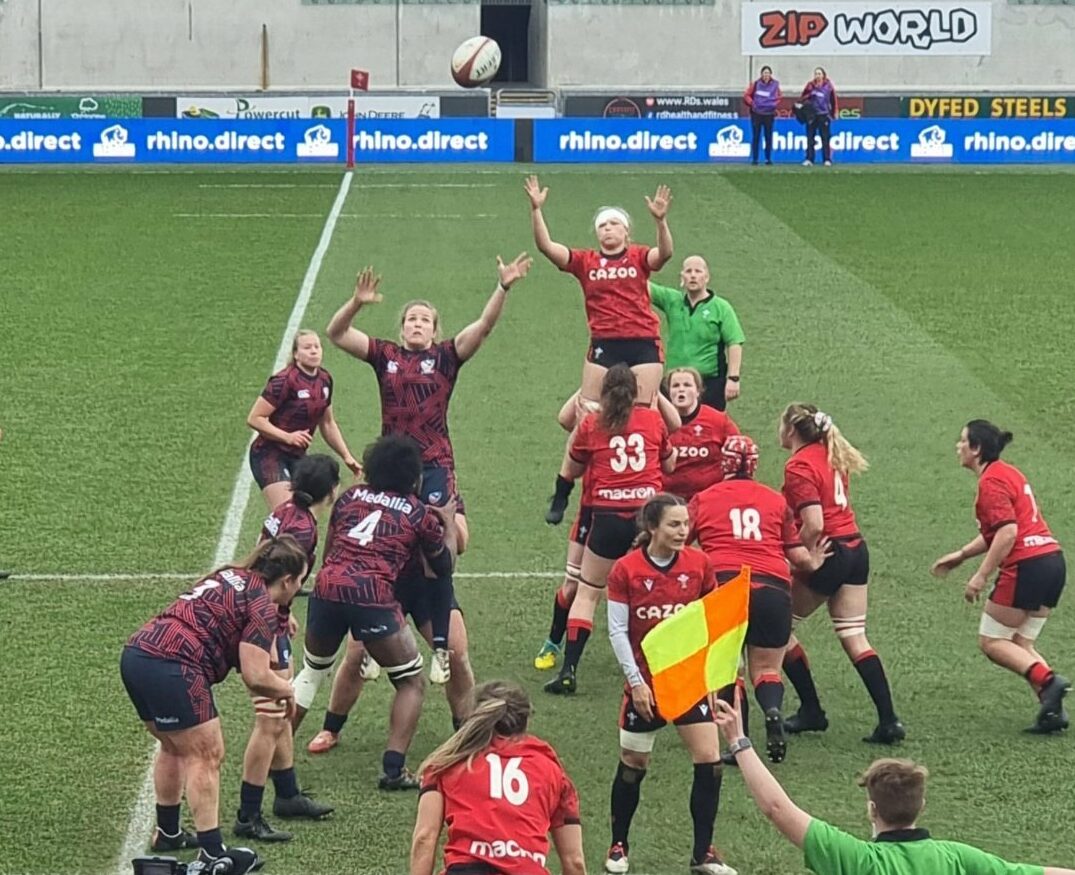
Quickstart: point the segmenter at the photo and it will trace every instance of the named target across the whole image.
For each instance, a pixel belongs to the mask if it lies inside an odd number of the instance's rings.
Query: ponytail
[[[264,578],[268,586],[286,576],[302,576],[306,567],[308,558],[306,553],[293,536],[285,534],[262,542],[242,561],[230,566],[255,572]]]
[[[489,681],[474,689],[474,707],[458,731],[431,753],[419,769],[422,774],[431,776],[444,771],[465,760],[469,766],[474,757],[489,746],[496,736],[508,737],[521,734],[526,731],[531,710],[531,704],[527,695],[519,686],[503,681]]]
[[[312,454],[303,457],[293,465],[291,482],[292,492],[292,502],[305,510],[322,501],[331,494],[339,483],[339,465],[335,458],[322,454]]]
[[[614,366],[607,371],[602,384],[600,402],[599,427],[608,434],[618,434],[626,427],[637,398],[638,390],[637,380],[634,374],[626,364],[621,363]]]
[[[843,435],[830,416],[813,405],[796,402],[788,405],[781,417],[781,427],[784,432],[794,432],[804,444],[823,442],[826,448],[828,462],[833,469],[842,474],[849,475],[862,472],[868,469],[868,462],[859,450],[854,447]]]
[[[1002,430],[994,424],[986,420],[976,419],[967,423],[966,428],[968,445],[973,450],[977,450],[979,454],[979,460],[983,465],[999,459],[1002,451],[1013,438],[1013,434],[1009,431]]]
[[[667,508],[688,505],[684,499],[671,493],[659,493],[648,500],[646,504],[639,511],[636,523],[638,532],[633,543],[635,547],[647,547],[652,539],[652,533],[661,523]]]

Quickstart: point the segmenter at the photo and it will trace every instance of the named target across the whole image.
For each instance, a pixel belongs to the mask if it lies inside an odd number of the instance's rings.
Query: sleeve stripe
[[[1013,519],[1007,519],[993,523],[985,530],[989,532],[994,532],[1007,525],[1017,525],[1017,520]]]
[[[819,500],[807,500],[796,505],[795,509],[797,513],[798,512],[807,507],[814,506],[821,506],[822,502]]]
[[[578,817],[563,818],[563,825],[577,825],[581,826],[581,819]]]

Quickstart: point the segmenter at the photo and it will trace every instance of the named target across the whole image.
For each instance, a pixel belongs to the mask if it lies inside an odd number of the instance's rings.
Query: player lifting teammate
[[[154,763],[157,823],[151,846],[157,852],[200,847],[199,859],[208,865],[227,857],[232,875],[239,875],[261,866],[258,856],[248,849],[224,847],[219,826],[219,786],[224,747],[221,725],[210,688],[224,681],[233,668],[239,670],[247,687],[255,695],[281,703],[287,715],[294,709],[292,685],[272,671],[269,661],[277,627],[277,607],[288,604],[298,591],[308,566],[305,552],[290,535],[260,544],[245,561],[213,571],[128,639],[120,661],[121,678],[140,719],[161,745]],[[180,828],[180,801],[185,793],[197,831],[197,839]]]
[[[657,247],[630,243],[631,222],[627,212],[617,207],[601,207],[594,220],[599,249],[572,249],[551,239],[542,211],[549,189],[541,187],[536,175],[526,179],[525,189],[530,201],[533,233],[538,249],[559,269],[575,276],[582,288],[591,341],[583,371],[579,404],[583,412],[595,409],[606,370],[621,362],[632,369],[638,381],[640,400],[649,403],[658,390],[663,370],[659,318],[651,308],[648,281],[650,274],[661,269],[673,255],[673,242],[666,218],[672,197],[667,186],[659,186],[653,198],[646,197],[646,205],[657,224]],[[574,481],[568,474],[570,465],[566,452],[546,520],[551,524],[561,523]]]
[[[423,662],[392,586],[415,552],[421,551],[436,574],[445,575],[453,569],[456,540],[453,500],[431,510],[418,497],[422,472],[420,448],[409,438],[393,435],[381,437],[365,451],[363,462],[366,483],[349,488],[339,499],[333,510],[323,560],[309,604],[303,669],[295,681],[296,706],[308,710],[322,681],[330,671],[341,643],[349,635],[365,644],[370,653],[384,668],[395,690],[379,788],[389,790],[416,788],[418,782],[404,769],[406,753],[416,729],[424,696]]]
[[[723,480],[695,495],[689,504],[692,533],[713,564],[719,584],[738,576],[744,564],[751,568],[751,585],[746,643],[748,668],[757,701],[765,716],[768,758],[775,763],[782,762],[787,752],[782,713],[784,689],[780,673],[782,658],[791,633],[792,603],[789,561],[798,571],[809,574],[821,567],[829,542],[822,536],[809,551],[799,540],[792,513],[782,493],[753,480],[758,464],[758,447],[747,435],[730,435],[719,452]]]
[[[317,332],[303,329],[297,333],[292,345],[292,361],[282,370],[271,377],[248,415],[247,424],[258,434],[249,451],[250,468],[270,512],[290,497],[290,481],[294,464],[307,453],[315,429],[319,429],[326,442],[356,475],[361,469],[348,448],[334,417],[332,405],[333,379],[327,370],[321,367],[323,352]]]
[[[447,839],[444,850],[445,875],[546,875],[550,834],[564,875],[586,875],[577,793],[550,745],[526,732],[532,707],[525,691],[514,685],[494,680],[475,689],[474,706],[460,730],[432,753],[422,766],[422,787],[411,850],[410,875],[433,875],[439,835],[447,824]]]
[[[967,583],[964,594],[967,601],[976,603],[993,572],[1000,571],[986,601],[979,626],[979,647],[992,662],[1026,678],[1039,698],[1040,708],[1034,725],[1027,731],[1044,735],[1067,728],[1069,722],[1062,701],[1072,684],[1054,672],[1036,649],[1036,643],[1065,586],[1066,568],[1062,551],[1046,523],[1031,487],[1019,469],[999,459],[1002,451],[1013,435],[984,420],[973,420],[964,427],[956,446],[959,462],[979,477],[975,511],[980,534],[964,547],[937,560],[930,569],[936,576],[943,576],[967,559],[985,554],[983,561]]]
[[[589,476],[590,494],[586,499],[593,510],[592,521],[580,565],[579,587],[568,613],[565,659],[558,676],[544,686],[545,691],[556,694],[575,694],[577,686],[576,670],[592,628],[594,613],[613,563],[630,550],[636,534],[635,516],[644,503],[661,489],[662,472],[671,473],[676,462],[668,439],[668,431],[661,414],[647,405],[636,404],[638,387],[635,375],[623,362],[607,370],[602,386],[599,412],[587,414],[579,426],[570,446],[569,477]]]
[[[612,843],[605,866],[607,873],[628,872],[629,829],[640,800],[640,786],[645,776],[657,731],[666,725],[653,696],[651,675],[641,646],[643,638],[663,619],[716,588],[716,580],[711,563],[702,551],[686,546],[691,526],[687,508],[682,498],[660,493],[646,502],[639,515],[638,546],[616,562],[608,576],[608,627],[612,646],[626,679],[620,722],[620,759],[611,792]],[[693,825],[693,850],[689,869],[702,875],[736,875],[736,871],[724,863],[711,844],[718,810],[722,775],[717,731],[708,697],[673,722],[694,763],[689,809]]]
[[[404,306],[401,319],[400,343],[373,338],[351,325],[363,305],[380,302],[379,279],[369,267],[359,274],[353,297],[334,314],[326,332],[335,345],[372,366],[380,389],[383,435],[404,435],[416,441],[422,453],[421,500],[438,506],[452,498],[459,507],[456,524],[467,538],[466,520],[458,499],[453,448],[448,429],[447,410],[461,366],[476,354],[498,321],[511,287],[528,274],[532,261],[524,252],[506,265],[497,257],[498,282],[480,317],[446,342],[438,340],[439,314],[430,302],[415,299]],[[423,574],[398,584],[410,588],[414,599],[427,601],[434,651],[430,678],[436,683],[454,683],[448,691],[454,714],[461,716],[461,703],[474,683],[465,648],[465,631],[454,595],[450,568],[428,581]],[[457,635],[450,635],[453,624]]]
[[[810,576],[797,576],[793,590],[793,626],[826,603],[837,636],[859,674],[877,710],[878,725],[865,742],[889,744],[902,740],[906,733],[893,708],[890,687],[881,661],[866,637],[867,592],[869,553],[850,504],[849,475],[866,470],[867,462],[860,452],[848,442],[829,416],[812,405],[793,403],[784,410],[778,427],[781,445],[792,452],[785,465],[784,496],[794,512],[803,544],[813,552],[822,536],[831,540],[832,555]],[[788,732],[824,731],[829,723],[820,704],[804,649],[792,634],[784,659],[784,669],[800,697],[800,710],[784,723]]]

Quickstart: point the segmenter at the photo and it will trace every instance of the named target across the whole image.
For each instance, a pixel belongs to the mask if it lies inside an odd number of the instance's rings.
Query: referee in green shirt
[[[750,740],[743,733],[739,710],[716,699],[714,717],[754,801],[786,838],[804,851],[805,866],[817,875],[1075,875],[1075,869],[1010,863],[964,843],[931,839],[929,832],[916,825],[924,805],[926,769],[906,759],[883,759],[875,761],[858,782],[868,794],[868,814],[873,830],[873,841],[863,841],[807,814],[791,800],[751,747]]]
[[[701,373],[705,385],[700,401],[723,412],[727,402],[738,396],[744,337],[738,318],[729,302],[708,289],[709,271],[705,259],[697,255],[685,258],[681,271],[681,290],[649,283],[651,302],[664,316],[667,327],[666,368],[693,367]]]

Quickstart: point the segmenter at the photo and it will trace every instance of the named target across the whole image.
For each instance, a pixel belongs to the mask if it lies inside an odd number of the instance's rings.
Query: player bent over
[[[422,785],[410,856],[410,875],[434,875],[439,834],[447,824],[447,839],[444,849],[445,875],[497,875],[502,872],[546,875],[550,834],[564,875],[586,875],[577,793],[550,745],[526,732],[532,705],[522,688],[497,680],[480,685],[474,692],[473,710],[458,731],[431,754],[421,767]]]
[[[224,847],[219,825],[219,785],[224,746],[221,724],[210,689],[236,668],[253,694],[283,703],[287,714],[294,708],[292,686],[269,668],[277,622],[277,607],[292,602],[308,569],[305,552],[290,535],[260,544],[245,561],[211,572],[128,639],[120,661],[121,678],[141,721],[161,745],[154,763],[157,824],[151,846],[157,852],[199,847],[199,861],[211,865],[223,860],[230,863],[230,875],[239,875],[260,867],[262,860],[250,849]],[[180,803],[184,793],[193,816],[197,839],[180,828]]]
[[[679,497],[660,493],[647,502],[639,515],[638,546],[616,562],[608,576],[608,625],[612,646],[626,679],[620,723],[620,760],[612,787],[611,800],[612,843],[605,866],[608,873],[628,873],[629,829],[640,800],[640,787],[645,776],[657,731],[668,723],[659,713],[653,694],[651,676],[641,645],[644,636],[667,616],[715,589],[716,581],[711,563],[702,551],[686,546],[691,528],[686,503]],[[693,848],[689,869],[701,875],[737,875],[711,846],[719,803],[722,775],[717,731],[708,697],[684,715],[673,721],[694,763],[689,807],[693,826]]]
[[[394,581],[418,551],[425,555],[435,573],[446,576],[453,570],[456,542],[454,501],[431,511],[418,497],[422,468],[420,449],[413,440],[394,434],[378,439],[363,455],[365,482],[348,489],[333,508],[323,562],[310,598],[305,643],[304,667],[295,681],[296,704],[308,710],[322,681],[329,674],[338,650],[348,634],[363,643],[388,676],[395,690],[379,788],[389,790],[417,788],[417,782],[405,768],[405,759],[419,719],[425,688],[422,658],[393,591]]]
[[[956,446],[959,462],[979,477],[975,509],[980,535],[963,547],[936,560],[930,571],[941,577],[970,557],[986,554],[984,559],[965,587],[966,601],[976,602],[993,572],[1000,570],[992,591],[987,598],[979,627],[979,647],[991,661],[1027,679],[1041,704],[1035,722],[1027,731],[1041,735],[1067,729],[1069,720],[1062,703],[1072,683],[1052,670],[1035,646],[1052,609],[1056,607],[1065,585],[1066,567],[1061,547],[1051,533],[1030,486],[1020,469],[999,459],[1003,448],[1013,439],[1011,434],[984,420],[973,420],[964,427]]]

